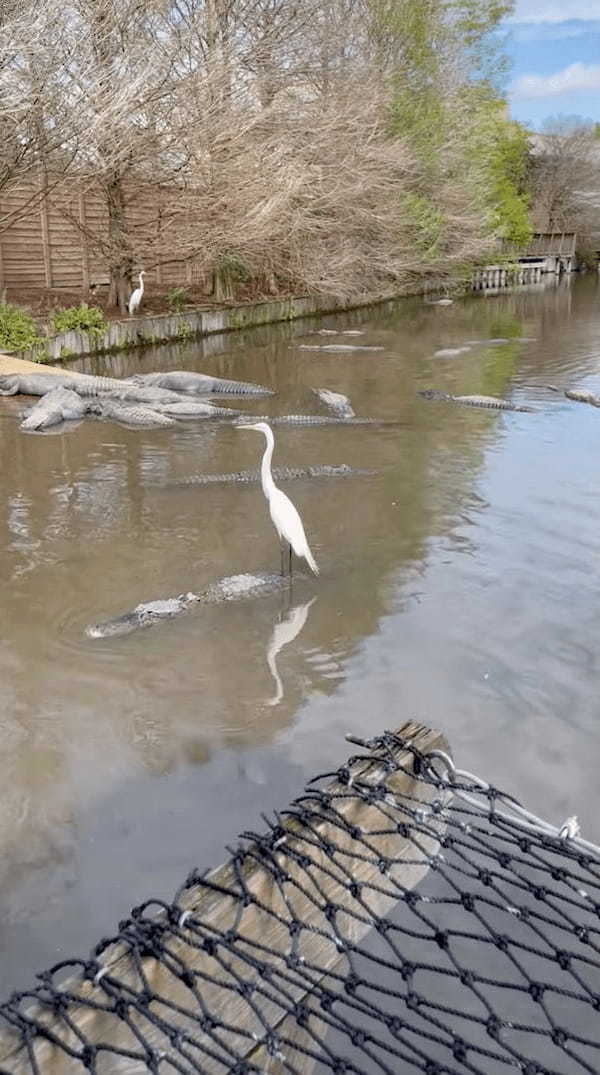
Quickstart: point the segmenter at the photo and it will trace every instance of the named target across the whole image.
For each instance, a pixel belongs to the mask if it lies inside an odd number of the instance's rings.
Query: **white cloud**
[[[553,23],[549,22],[543,23],[530,21],[514,24],[510,27],[513,40],[521,44],[537,43],[537,44],[571,38],[583,37],[592,34],[600,34],[600,20],[596,19],[584,20],[573,20]]]
[[[515,11],[508,20],[514,23],[559,23],[574,20],[586,20],[600,19],[600,0],[517,0]]]
[[[552,97],[571,92],[600,91],[600,64],[587,64],[580,62],[576,62],[551,75],[545,76],[530,74],[519,77],[512,84],[510,88],[511,96],[528,99]]]

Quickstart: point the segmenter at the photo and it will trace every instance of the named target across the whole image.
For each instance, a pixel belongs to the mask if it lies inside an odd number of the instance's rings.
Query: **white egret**
[[[132,292],[128,301],[128,310],[130,315],[135,314],[141,303],[144,292],[144,286],[143,279],[145,272],[143,269],[139,274],[139,287]]]
[[[279,537],[281,550],[281,573],[285,574],[284,567],[285,543],[289,548],[289,574],[292,575],[292,551],[300,558],[304,558],[315,575],[319,575],[319,570],[309,547],[300,515],[288,496],[275,485],[271,470],[271,462],[274,446],[274,437],[269,425],[263,421],[256,423],[238,423],[235,428],[239,430],[255,430],[264,434],[267,442],[261,465],[261,480],[263,492],[268,502],[271,518]]]

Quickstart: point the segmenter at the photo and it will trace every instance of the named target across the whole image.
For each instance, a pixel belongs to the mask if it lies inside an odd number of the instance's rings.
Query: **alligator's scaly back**
[[[273,478],[277,481],[283,481],[299,479],[310,479],[367,476],[372,476],[376,471],[363,468],[355,468],[346,464],[328,465],[310,465],[293,467],[281,466],[272,468]],[[177,482],[169,483],[169,487],[201,486],[215,484],[246,483],[248,484],[260,481],[260,469],[249,469],[236,472],[216,474],[200,474]]]
[[[240,411],[232,408],[220,407],[200,399],[179,397],[175,402],[150,402],[150,407],[157,412],[179,419],[209,419],[213,418],[232,419],[240,416]]]
[[[118,402],[110,398],[99,398],[90,403],[89,412],[101,418],[110,419],[128,425],[139,427],[171,427],[177,424],[175,418],[138,403],[130,403]]]
[[[199,603],[210,604],[248,599],[263,596],[289,585],[289,580],[282,575],[264,575],[241,574],[223,578],[212,584],[200,593],[189,592],[176,597],[141,603],[131,611],[122,615],[87,627],[85,633],[90,639],[102,639],[128,634],[136,630],[150,627],[186,612]]]
[[[299,426],[313,426],[336,425],[350,426],[355,425],[394,425],[399,424],[393,420],[357,417],[350,417],[346,418],[335,415],[311,415],[297,414],[279,415],[252,415],[244,413],[238,421],[240,425],[247,419],[250,423],[265,422],[272,426],[278,425]]]
[[[418,390],[417,394],[426,399],[439,402],[446,402],[478,408],[508,411],[533,412],[535,408],[525,405],[517,404],[500,398],[476,394],[472,395],[454,395],[435,389]]]
[[[300,344],[297,349],[308,351],[323,351],[333,353],[360,352],[380,352],[385,349],[383,345],[342,344]]]
[[[273,395],[272,391],[264,386],[248,382],[224,379],[193,371],[166,371],[134,376],[134,380],[139,384],[153,385],[185,394],[204,395]]]
[[[565,397],[572,400],[585,403],[595,407],[600,407],[600,397],[590,391],[573,389],[566,389],[564,392]]]

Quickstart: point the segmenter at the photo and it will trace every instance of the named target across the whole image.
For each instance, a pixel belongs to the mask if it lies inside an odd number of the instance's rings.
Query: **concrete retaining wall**
[[[114,351],[173,340],[182,340],[249,327],[364,306],[385,300],[380,296],[370,296],[359,302],[348,303],[334,298],[314,297],[293,298],[213,310],[197,310],[175,314],[134,317],[112,321],[103,335],[74,331],[65,332],[48,339],[41,357],[38,352],[21,352],[20,357],[45,362],[74,358],[82,355]]]

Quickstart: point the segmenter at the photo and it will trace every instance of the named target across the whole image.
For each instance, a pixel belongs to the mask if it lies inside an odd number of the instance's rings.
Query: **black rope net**
[[[387,734],[363,744],[365,750],[336,772],[315,779],[289,809],[266,823],[264,833],[244,833],[226,865],[209,875],[191,874],[171,904],[152,900],[135,909],[113,937],[98,944],[88,960],[69,960],[40,975],[36,988],[14,994],[0,1009],[0,1068],[1,1072],[104,1073],[312,1073],[465,1073],[547,1075],[600,1071],[600,861],[590,846],[529,828],[511,815],[509,797],[455,772],[452,783],[442,765],[397,735]]]

